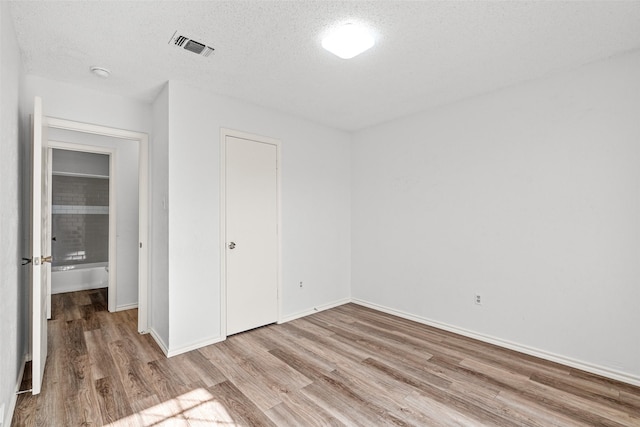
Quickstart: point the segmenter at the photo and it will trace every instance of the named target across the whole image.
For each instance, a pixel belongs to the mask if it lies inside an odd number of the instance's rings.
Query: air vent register
[[[170,40],[169,44],[174,46],[194,53],[203,56],[208,57],[214,52],[214,48],[213,48],[195,40],[176,31]]]

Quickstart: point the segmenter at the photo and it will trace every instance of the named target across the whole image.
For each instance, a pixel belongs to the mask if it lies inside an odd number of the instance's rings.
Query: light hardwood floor
[[[136,310],[108,314],[104,291],[87,291],[53,296],[53,318],[49,323],[49,356],[41,395],[19,395],[13,426],[98,426],[249,426],[400,425],[433,426],[640,426],[640,388],[621,383],[452,334],[352,304],[348,304],[281,325],[272,325],[233,336],[224,342],[167,359],[149,336],[136,333]]]

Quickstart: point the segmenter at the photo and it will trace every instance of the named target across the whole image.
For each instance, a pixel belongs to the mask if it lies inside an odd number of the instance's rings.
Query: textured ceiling
[[[517,1],[506,2],[310,1],[118,1],[12,1],[11,10],[26,72],[32,74],[152,102],[166,80],[179,80],[222,94],[286,112],[340,129],[356,130],[402,116],[624,52],[640,48],[640,1],[602,2]],[[377,45],[352,60],[342,60],[321,49],[321,36],[334,25],[346,22],[360,22],[375,30]],[[168,45],[169,40],[176,30],[217,49],[208,59]],[[113,75],[107,80],[96,78],[87,71],[93,65],[109,68]]]

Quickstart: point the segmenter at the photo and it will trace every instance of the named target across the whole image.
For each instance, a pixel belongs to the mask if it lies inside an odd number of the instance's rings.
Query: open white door
[[[51,260],[50,252],[51,244],[49,233],[49,213],[48,150],[44,133],[45,128],[43,123],[42,104],[41,98],[36,97],[34,103],[34,111],[32,119],[32,195],[32,303],[32,394],[40,394],[47,355],[47,316],[48,292],[51,270],[50,266]]]

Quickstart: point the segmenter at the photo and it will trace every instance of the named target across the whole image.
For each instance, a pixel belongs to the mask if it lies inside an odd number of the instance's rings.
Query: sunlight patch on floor
[[[174,426],[178,427],[211,426],[239,427],[228,412],[222,403],[216,400],[213,395],[203,388],[198,388],[175,398],[158,404],[106,425],[108,427],[154,426]]]

